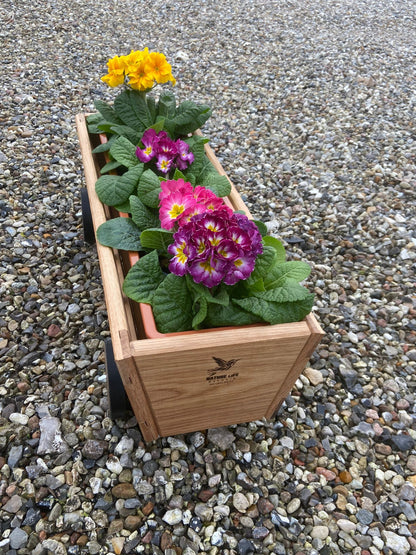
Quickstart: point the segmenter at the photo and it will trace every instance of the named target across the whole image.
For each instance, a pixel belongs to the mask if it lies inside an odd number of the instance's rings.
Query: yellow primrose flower
[[[157,52],[153,52],[149,54],[147,63],[149,72],[153,74],[154,80],[158,83],[165,83],[168,81],[172,81],[174,85],[176,82],[171,72],[171,65],[168,63],[164,54]]]
[[[148,70],[146,61],[143,60],[133,66],[130,66],[128,75],[129,79],[128,84],[134,89],[141,91],[145,91],[151,89],[154,83],[154,79],[152,74]]]
[[[115,56],[115,57],[109,60],[107,64],[108,68],[108,74],[102,77],[101,76],[101,80],[108,84],[111,87],[115,87],[124,83],[125,68],[124,57]]]

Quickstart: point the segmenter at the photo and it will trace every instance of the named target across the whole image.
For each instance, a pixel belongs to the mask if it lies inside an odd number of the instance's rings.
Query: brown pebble
[[[123,482],[125,483],[120,483],[114,486],[111,491],[114,496],[115,497],[121,499],[127,499],[132,498],[137,496],[137,494],[134,487],[131,483]]]
[[[77,545],[78,545],[82,547],[86,546],[87,542],[88,544],[89,539],[87,535],[84,534],[80,536],[77,541]]]
[[[142,521],[141,517],[137,515],[128,515],[125,519],[124,523],[124,527],[128,530],[132,532],[138,529],[139,528]]]
[[[154,504],[153,503],[149,501],[145,506],[141,509],[143,514],[146,516],[147,516],[152,513],[154,506]]]
[[[341,471],[339,475],[340,480],[344,483],[349,483],[352,481],[352,477],[350,473],[348,471],[344,470],[345,471]]]
[[[51,324],[48,328],[47,333],[48,337],[55,338],[61,335],[62,334],[62,330],[61,329],[58,325],[54,324]]]
[[[392,452],[392,448],[388,445],[381,443],[379,444],[375,444],[375,451],[380,454],[385,455],[390,455]]]

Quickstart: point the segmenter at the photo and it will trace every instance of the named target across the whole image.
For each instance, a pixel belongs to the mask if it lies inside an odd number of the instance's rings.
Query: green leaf
[[[256,297],[267,301],[282,302],[292,302],[304,300],[308,297],[309,293],[308,289],[307,289],[294,280],[288,279],[282,286],[271,289],[261,292],[255,293]]]
[[[198,177],[204,167],[205,159],[206,158],[204,145],[206,141],[203,137],[199,137],[192,141],[186,140],[187,143],[190,144],[190,150],[194,155],[194,160],[190,166],[191,172]]]
[[[251,297],[243,299],[236,299],[234,302],[255,316],[263,319],[270,324],[275,324],[288,323],[300,321],[311,311],[313,303],[314,295],[309,293],[307,297],[301,301],[280,303],[268,301],[255,297]]]
[[[94,148],[92,151],[94,154],[106,152],[110,150],[112,142],[111,143],[111,139],[114,137],[111,137],[110,140],[105,143],[103,143]]]
[[[185,175],[177,168],[176,168],[172,179],[175,180],[182,179],[186,180],[187,179]]]
[[[111,175],[106,175],[102,176],[96,181],[95,188],[100,201],[109,206],[117,206],[125,202],[133,192],[136,187],[143,170],[143,163],[127,171],[123,176]]]
[[[185,136],[195,131],[203,125],[208,120],[212,113],[210,107],[206,105],[200,105],[186,100],[177,107],[176,113],[172,121],[175,127],[175,134],[178,136]]]
[[[157,112],[156,101],[154,97],[147,95],[146,94],[146,99],[147,105],[152,121],[155,121],[157,116]]]
[[[112,157],[123,165],[129,168],[133,167],[139,164],[139,160],[136,155],[136,146],[124,137],[120,136],[115,141],[112,145],[110,149],[110,153]]]
[[[159,118],[151,127],[151,129],[153,129],[158,133],[164,129],[164,118]]]
[[[111,105],[105,102],[97,99],[94,103],[95,108],[99,111],[103,118],[110,123],[117,124],[121,124],[122,120],[119,118],[114,109]]]
[[[219,197],[224,197],[228,196],[231,192],[231,186],[229,181],[227,177],[216,172],[213,172],[206,175],[202,183],[203,186],[209,189],[213,192]]]
[[[176,101],[174,93],[170,91],[163,91],[159,97],[159,101],[157,107],[158,115],[167,118],[174,118],[176,111]]]
[[[294,280],[301,282],[309,276],[311,269],[308,264],[300,261],[290,261],[280,264],[276,264],[270,269],[269,274],[265,277],[264,281],[266,289],[273,289],[283,285],[287,279]]]
[[[249,313],[242,308],[236,305],[234,301],[233,301],[227,306],[209,304],[207,317],[204,323],[204,327],[240,326],[252,324],[261,321],[261,319]]]
[[[122,250],[138,251],[140,248],[140,231],[130,218],[118,217],[109,220],[100,225],[97,230],[97,239],[102,245]]]
[[[158,214],[148,207],[136,196],[132,195],[129,199],[130,203],[131,215],[132,219],[141,231],[145,230],[149,228],[160,228],[160,222]]]
[[[140,237],[141,243],[143,248],[150,249],[155,249],[166,254],[168,246],[173,242],[173,233],[169,231],[162,229],[156,228],[154,229],[147,229],[142,232]]]
[[[159,286],[155,292],[152,302],[153,312],[158,330],[162,333],[169,333],[179,331],[185,331],[192,328],[193,315],[192,312],[192,300],[184,278],[170,273]]]
[[[104,174],[114,170],[121,166],[122,165],[118,162],[113,160],[104,165],[101,169],[100,167],[100,174]]]
[[[117,135],[122,136],[129,140],[132,144],[137,145],[142,137],[142,133],[136,131],[130,127],[125,125],[111,125],[111,131]]]
[[[143,203],[152,208],[159,208],[159,193],[161,192],[160,179],[153,171],[149,169],[143,172],[137,188],[137,193]]]
[[[129,198],[126,201],[120,204],[115,206],[115,209],[119,212],[128,214],[131,213]]]
[[[123,290],[126,295],[137,302],[141,302],[151,304],[156,290],[165,278],[165,274],[161,270],[159,263],[158,255],[156,251],[152,252],[141,257],[132,267],[126,275],[123,285]]]
[[[284,263],[286,258],[286,254],[285,249],[281,241],[271,236],[267,236],[263,237],[263,245],[266,245],[274,248],[277,254],[276,262],[279,263]]]
[[[230,301],[228,293],[225,288],[220,287],[216,289],[215,294],[211,293],[213,292],[205,286],[201,284],[197,283],[188,275],[186,275],[186,279],[188,288],[192,293],[195,299],[199,299],[204,298],[208,304],[217,304],[225,306],[228,306]]]
[[[253,220],[253,222],[257,227],[262,237],[263,238],[267,236],[268,230],[266,225],[261,221],[257,220]]]
[[[100,113],[93,113],[95,114],[90,114],[86,119],[89,133],[93,134],[97,134],[101,132],[98,126],[100,123],[106,121]]]
[[[251,275],[249,276],[248,281],[249,283],[253,283],[266,276],[269,270],[275,262],[276,258],[276,252],[273,247],[268,246],[263,244],[263,253],[258,256],[256,260],[255,267]]]
[[[193,311],[196,313],[192,321],[192,328],[197,330],[207,316],[207,308],[208,304],[205,298],[201,297],[193,304]]]
[[[122,121],[126,125],[141,133],[153,124],[152,116],[146,101],[146,95],[134,90],[125,90],[116,97],[114,104],[114,108],[118,116]]]

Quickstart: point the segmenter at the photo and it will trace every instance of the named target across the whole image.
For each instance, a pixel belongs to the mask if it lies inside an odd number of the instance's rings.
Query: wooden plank
[[[304,321],[308,326],[310,331],[310,335],[303,349],[299,351],[298,356],[292,367],[288,372],[285,380],[277,391],[273,400],[265,413],[266,418],[271,418],[284,400],[289,394],[298,378],[304,369],[310,357],[325,334],[324,333],[313,314],[309,314]]]
[[[154,415],[162,435],[170,435],[258,419],[264,417],[275,396],[276,389],[282,388],[287,376],[310,337],[310,330],[305,322],[288,325],[263,327],[261,334],[258,328],[244,328],[201,335],[140,341],[131,344],[133,358],[138,369]],[[218,364],[219,359],[223,360],[224,364]]]
[[[119,331],[124,330],[128,331],[128,326],[119,276],[117,270],[114,257],[114,253],[112,249],[104,246],[97,242],[96,245],[100,267],[105,298],[110,328],[112,336],[114,356],[116,360],[120,360],[125,356],[119,338]],[[78,114],[76,117],[76,123],[84,169],[86,187],[87,187],[94,228],[95,233],[99,226],[107,220],[104,208],[95,191],[95,184],[98,177],[94,159],[91,152],[91,145],[84,114]]]

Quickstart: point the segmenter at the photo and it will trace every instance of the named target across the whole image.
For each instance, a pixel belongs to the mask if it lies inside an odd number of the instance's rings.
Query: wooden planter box
[[[101,271],[115,361],[128,397],[145,440],[150,441],[159,437],[185,433],[271,417],[289,393],[324,334],[313,315],[308,315],[302,322],[286,324],[251,326],[229,329],[217,329],[146,339],[137,304],[127,298],[121,290],[125,272],[123,268],[124,254],[96,243]],[[100,156],[92,155],[96,137],[89,135],[84,114],[78,114],[76,121],[93,223],[95,230],[110,217],[109,210],[100,201],[95,192],[95,183],[100,174]],[[235,209],[248,211],[234,187],[229,198]],[[207,155],[221,174],[225,173],[211,149],[207,147]]]

